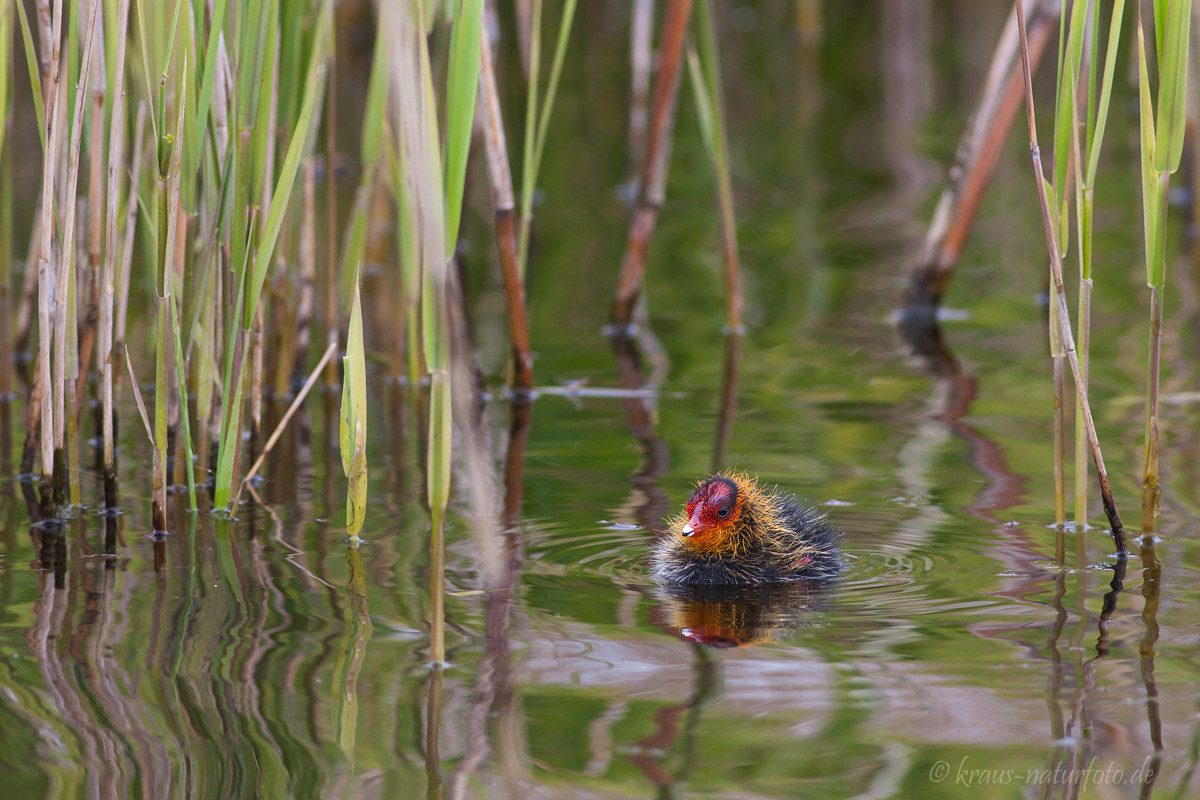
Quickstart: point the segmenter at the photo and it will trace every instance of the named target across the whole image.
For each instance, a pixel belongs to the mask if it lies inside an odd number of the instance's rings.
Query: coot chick
[[[842,568],[836,547],[837,529],[817,510],[799,504],[793,495],[765,489],[745,474],[726,472],[702,480],[690,495],[683,514],[671,520],[665,537],[656,545],[652,557],[653,575],[664,582],[693,585],[741,585],[831,577]]]

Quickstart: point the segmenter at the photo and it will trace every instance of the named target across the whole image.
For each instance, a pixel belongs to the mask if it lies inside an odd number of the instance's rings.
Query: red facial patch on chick
[[[686,538],[698,539],[732,524],[738,516],[738,487],[732,480],[724,477],[714,477],[706,481],[697,488],[688,499],[685,509],[688,520],[682,530],[682,535]]]

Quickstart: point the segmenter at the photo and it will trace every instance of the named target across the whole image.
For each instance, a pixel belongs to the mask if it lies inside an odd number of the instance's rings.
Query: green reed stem
[[[740,261],[738,247],[732,185],[729,166],[727,128],[720,79],[721,72],[718,47],[712,20],[711,0],[703,0],[697,4],[697,19],[699,46],[699,59],[695,57],[695,48],[689,45],[689,66],[705,142],[712,160],[716,179],[718,207],[720,213],[723,260],[725,268],[726,309],[727,324],[730,332],[736,335],[744,333]]]
[[[532,207],[534,194],[554,103],[572,28],[577,0],[565,0],[544,100],[539,109],[538,90],[540,63],[542,0],[534,0],[530,41],[530,60],[521,181],[520,213],[521,219],[518,234],[518,264],[522,281],[527,269],[528,245],[532,220]]]
[[[1151,301],[1142,506],[1142,532],[1151,533],[1156,529],[1159,503],[1159,436],[1158,403],[1161,355],[1162,307],[1166,273],[1166,235],[1170,175],[1179,168],[1186,125],[1186,86],[1191,14],[1191,3],[1154,0],[1158,57],[1157,116],[1153,116],[1145,46],[1140,13],[1138,17],[1138,61],[1141,128],[1142,179],[1147,279],[1151,292]]]
[[[192,436],[186,386],[187,365],[181,339],[179,313],[176,305],[173,301],[168,303],[170,317],[169,321],[174,348],[175,367],[179,393],[180,425],[184,438],[185,466],[190,510],[196,511],[198,507],[196,491],[195,468],[195,458],[196,448]]]

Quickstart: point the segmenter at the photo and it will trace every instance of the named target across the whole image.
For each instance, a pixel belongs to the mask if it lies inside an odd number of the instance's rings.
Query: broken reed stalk
[[[1112,537],[1122,558],[1127,553],[1124,530],[1112,493],[1104,463],[1089,403],[1085,394],[1067,307],[1061,260],[1056,239],[1056,233],[1049,205],[1037,137],[1033,102],[1029,48],[1023,8],[1024,0],[1016,0],[1016,9],[1032,165],[1034,169],[1051,266],[1054,300],[1059,310],[1060,334],[1075,385],[1077,398],[1081,407],[1100,486],[1101,497],[1110,523]]]
[[[612,308],[613,336],[628,337],[635,307],[642,290],[649,241],[655,227],[658,210],[664,198],[665,179],[675,112],[686,30],[692,7],[692,0],[667,0],[659,55],[659,74],[655,84],[650,124],[637,201],[631,221]]]
[[[516,397],[526,400],[534,385],[530,339],[526,313],[525,292],[519,263],[515,219],[515,204],[504,129],[489,44],[485,33],[482,39],[479,78],[479,100],[484,132],[488,169],[495,213],[495,231],[505,292],[513,368],[513,389]]]
[[[313,386],[323,373],[325,367],[332,358],[336,351],[336,345],[329,345],[319,361],[277,424],[275,429],[269,437],[257,459],[242,480],[239,489],[239,494],[242,487],[249,485],[284,431],[288,423],[310,392]],[[233,502],[235,506],[239,498],[235,496]]]
[[[968,235],[1020,106],[1022,94],[1022,76],[1017,53],[1018,46],[1015,14],[1010,16],[995,49],[984,86],[959,143],[954,164],[949,171],[948,180],[933,214],[921,251],[911,271],[906,303],[910,309],[940,305],[960,258]],[[1035,9],[1028,34],[1031,66],[1037,68],[1059,17],[1059,4],[1051,0],[1043,0]]]

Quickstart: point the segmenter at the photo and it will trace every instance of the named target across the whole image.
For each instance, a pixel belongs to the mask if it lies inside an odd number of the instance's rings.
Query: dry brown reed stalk
[[[317,380],[321,376],[326,365],[333,357],[336,352],[336,345],[329,345],[316,366],[280,420],[255,461],[241,482],[239,488],[249,485],[284,431],[288,423],[300,407]],[[236,494],[232,504],[236,507],[238,499]]]
[[[88,252],[86,278],[80,283],[86,290],[86,307],[80,328],[79,353],[79,364],[74,376],[77,382],[86,381],[97,334],[102,249],[105,230],[104,223],[104,200],[105,140],[104,111],[107,86],[104,49],[104,15],[97,20],[98,31],[93,56],[92,77],[91,136],[89,145],[88,234]],[[77,420],[82,412],[84,392],[77,392],[73,414]]]
[[[109,510],[117,507],[115,450],[113,350],[115,317],[116,259],[119,244],[117,225],[124,151],[124,93],[126,37],[130,0],[120,0],[116,18],[117,22],[112,115],[108,156],[107,193],[104,259],[99,315],[99,360],[101,372],[102,438],[104,478],[105,506]],[[131,201],[133,185],[131,180]]]
[[[336,58],[331,46],[328,61],[329,72],[326,83],[324,174],[326,215],[326,252],[324,278],[324,319],[327,345],[338,346],[340,324],[337,310],[338,284],[338,235],[336,177],[336,137],[337,99]],[[338,366],[332,362],[325,367],[324,384],[329,397],[336,397],[334,388],[338,381]],[[336,435],[327,431],[327,443],[331,446],[336,443]]]
[[[124,241],[117,266],[115,294],[116,304],[113,338],[114,352],[124,353],[130,281],[140,194],[138,180],[144,152],[145,132],[148,109],[146,101],[139,101],[134,133],[134,147],[130,163],[131,177],[126,204],[126,217],[124,227]],[[114,382],[119,384],[121,374],[118,369],[114,374]]]
[[[159,263],[156,267],[158,284],[156,301],[157,329],[155,352],[156,368],[155,420],[152,440],[154,448],[152,480],[152,511],[154,532],[168,531],[166,515],[167,454],[170,437],[168,423],[172,405],[179,400],[168,379],[171,362],[168,332],[174,329],[170,322],[176,260],[179,256],[178,246],[186,236],[186,222],[181,236],[180,229],[181,179],[184,122],[187,106],[186,97],[181,93],[177,100],[178,108],[176,124],[167,159],[160,155],[158,179],[159,211]],[[186,93],[188,70],[186,55],[183,62],[181,86]],[[182,391],[184,375],[179,375],[179,390]]]
[[[302,167],[302,182],[301,225],[298,256],[300,269],[299,281],[300,285],[296,311],[294,348],[291,369],[291,379],[298,379],[304,372],[308,349],[313,309],[316,268],[317,229],[315,203],[315,160],[310,156],[304,160]]]
[[[12,372],[14,352],[12,348],[11,327],[11,285],[12,263],[11,253],[13,205],[12,188],[12,149],[8,134],[11,130],[11,116],[4,101],[0,101],[0,114],[5,114],[0,123],[6,129],[0,136],[0,475],[9,477],[11,467],[10,463],[12,431],[11,417],[12,413]],[[4,23],[0,21],[0,35],[4,34]],[[0,86],[0,95],[4,95],[4,87]]]
[[[1111,527],[1111,534],[1122,560],[1127,552],[1123,525],[1110,486],[1093,418],[1082,380],[1067,306],[1060,252],[1056,240],[1056,232],[1048,201],[1045,178],[1038,144],[1033,101],[1029,45],[1025,25],[1024,4],[1022,0],[1015,4],[1019,37],[1031,157],[1041,207],[1053,282],[1053,302],[1057,305],[1060,324],[1060,336],[1075,384],[1077,399],[1084,418],[1084,423],[1097,473],[1103,505]]]
[[[482,117],[489,175],[495,214],[495,230],[508,314],[510,344],[512,352],[514,398],[525,401],[533,388],[533,366],[526,310],[526,297],[519,264],[513,189],[507,153],[506,139],[492,63],[491,50],[485,33],[481,46],[479,107],[477,113]]]
[[[1061,526],[1066,522],[1065,463],[1065,408],[1066,400],[1064,356],[1060,345],[1056,348],[1052,347],[1053,417],[1053,475],[1055,491],[1055,523]],[[1050,315],[1051,319],[1052,339],[1057,339],[1057,311],[1052,307]]]
[[[251,383],[250,414],[252,422],[250,433],[250,453],[253,458],[259,445],[262,423],[264,358],[264,303],[260,302],[256,310],[250,339],[251,343]]]
[[[535,0],[515,0],[515,11],[518,43],[523,73],[528,82],[531,72],[531,61],[533,57],[531,42],[533,37],[532,31],[537,19],[540,14],[540,8],[535,12],[533,7]],[[495,2],[488,2],[488,13],[495,13]]]
[[[612,310],[613,336],[628,337],[636,303],[641,295],[649,241],[655,227],[658,210],[664,198],[666,176],[687,25],[691,14],[693,0],[668,0],[665,12],[659,55],[659,73],[655,86],[645,155],[643,162],[637,202],[634,209],[619,275]]]
[[[953,276],[969,232],[1021,103],[1022,80],[1018,55],[1018,36],[1015,11],[1009,18],[998,42],[978,101],[960,141],[954,163],[948,174],[949,182],[939,199],[921,250],[911,270],[906,303],[910,310],[939,305]],[[1035,70],[1055,29],[1060,11],[1057,0],[1040,0],[1032,13],[1028,35],[1031,65]]]
[[[77,333],[76,258],[75,230],[77,217],[77,198],[84,117],[92,66],[95,61],[92,54],[97,38],[99,0],[89,0],[86,26],[83,32],[83,47],[78,84],[75,94],[68,159],[66,192],[62,200],[64,223],[55,282],[53,396],[62,399],[54,404],[54,478],[57,492],[61,492],[70,477],[70,503],[75,506],[80,502],[76,410],[77,377],[79,371]],[[73,433],[70,460],[66,454],[66,441],[68,429]]]
[[[47,13],[46,0],[40,0],[37,8],[43,48],[43,95],[46,103],[45,118],[41,221],[41,242],[38,259],[39,315],[38,387],[40,394],[41,488],[43,512],[46,517],[56,516],[50,497],[54,454],[54,398],[51,376],[51,346],[53,331],[54,272],[52,266],[55,204],[54,200],[59,130],[61,52],[62,0],[55,1],[52,14]]]

